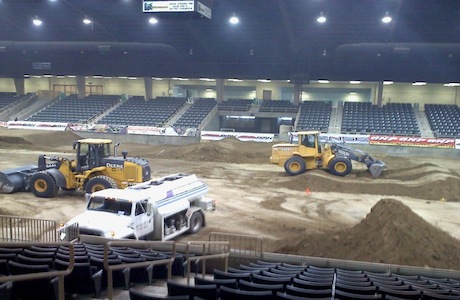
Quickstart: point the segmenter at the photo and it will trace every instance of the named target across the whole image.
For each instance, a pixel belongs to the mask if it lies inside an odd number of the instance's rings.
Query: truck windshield
[[[103,211],[120,215],[124,215],[128,216],[131,215],[132,207],[132,203],[128,201],[123,200],[119,200],[109,199],[101,197],[91,197],[88,204],[88,210]]]

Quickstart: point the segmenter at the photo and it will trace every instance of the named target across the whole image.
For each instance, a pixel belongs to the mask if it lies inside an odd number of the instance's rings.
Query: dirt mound
[[[8,136],[0,136],[0,148],[14,148],[21,147],[22,145],[30,147],[34,145],[22,137]]]
[[[401,202],[393,199],[382,199],[373,207],[368,215],[358,224],[351,228],[325,234],[316,234],[307,236],[299,242],[293,241],[283,241],[283,245],[294,245],[281,247],[276,252],[352,260],[426,267],[452,269],[460,269],[460,254],[457,250],[460,246],[460,242],[452,237],[447,233],[433,226],[416,214],[407,206]]]
[[[442,172],[442,170],[425,173],[423,172],[411,175],[412,178],[407,180],[403,177],[402,179],[382,178],[364,178],[352,174],[345,177],[338,177],[321,170],[314,170],[298,176],[293,177],[286,175],[286,181],[284,187],[291,189],[302,191],[307,187],[312,191],[325,192],[333,192],[355,194],[366,194],[394,196],[403,196],[428,200],[439,200],[443,198],[448,201],[460,201],[460,176],[447,172]],[[367,171],[359,171],[367,173]]]
[[[0,130],[0,148],[20,148],[34,150],[48,149],[57,150],[72,149],[72,142],[81,138],[71,131],[58,131],[60,132],[52,131],[30,130],[10,130],[2,128]]]
[[[268,163],[271,152],[271,143],[243,142],[235,138],[227,138],[217,141],[213,141],[181,146],[165,146],[154,155],[158,158],[175,159],[180,159],[192,161],[208,161],[230,163],[254,163],[252,164]]]

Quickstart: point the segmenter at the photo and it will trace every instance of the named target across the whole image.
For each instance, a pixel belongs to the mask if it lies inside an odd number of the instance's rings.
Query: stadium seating
[[[173,127],[199,128],[201,124],[211,111],[216,107],[217,103],[214,98],[198,98],[186,112],[174,123]]]
[[[263,112],[282,113],[297,113],[299,108],[299,107],[288,100],[263,100],[263,101],[259,109],[259,112]]]
[[[414,111],[411,105],[407,103],[389,103],[381,107],[373,105],[369,102],[345,102],[343,107],[342,124],[342,133],[383,134],[409,135],[420,136],[420,130],[418,126]]]
[[[120,100],[120,95],[91,95],[78,100],[77,95],[71,95],[58,100],[26,119],[28,121],[54,122],[75,123],[85,123],[99,115],[109,108],[116,104]]]
[[[101,124],[116,125],[147,126],[163,126],[179,109],[183,107],[186,101],[186,98],[178,97],[158,97],[154,99],[146,101],[143,96],[134,96],[123,103],[97,122]]]
[[[425,104],[425,112],[430,125],[431,129],[437,137],[460,137],[460,108],[456,105],[429,104]]]
[[[297,122],[296,127],[297,131],[304,130],[317,130],[323,132],[327,132],[328,130],[331,115],[332,107],[332,103],[329,101],[304,101],[300,106],[300,111],[299,118]]]
[[[224,102],[218,104],[218,110],[221,111],[248,111],[250,108],[252,104],[253,100],[247,99],[229,99],[225,101],[222,101]]]

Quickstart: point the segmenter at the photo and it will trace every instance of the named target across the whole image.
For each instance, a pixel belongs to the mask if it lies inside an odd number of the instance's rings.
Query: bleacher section
[[[456,105],[429,104],[425,104],[425,112],[430,125],[432,130],[435,134],[436,137],[460,137],[460,108]]]
[[[120,97],[119,95],[90,95],[79,100],[76,95],[70,95],[63,99],[59,99],[25,120],[30,121],[55,122],[74,123],[82,123],[87,122],[99,115],[107,109],[115,104],[119,101]]]
[[[331,115],[332,107],[332,103],[329,101],[303,101],[300,107],[299,119],[296,126],[297,131],[302,130],[318,130],[322,132],[327,132],[328,130]]]
[[[20,98],[16,96],[16,93],[10,92],[0,92],[0,109],[4,108],[10,105],[19,99],[21,99]]]
[[[409,135],[420,136],[420,132],[414,111],[411,105],[407,103],[390,103],[385,105],[381,108],[368,102],[345,102],[343,107],[342,126],[341,133],[360,133],[367,134],[371,133],[376,134],[390,134]]]
[[[288,100],[263,100],[263,101],[259,109],[259,112],[271,112],[276,113],[280,112],[291,113],[297,113],[298,111],[298,106],[294,104]]]
[[[183,253],[155,250],[149,247],[133,247],[121,245],[108,245],[105,252],[105,245],[85,242],[73,243],[73,255],[69,246],[22,246],[0,247],[0,276],[17,275],[68,269],[73,256],[75,264],[70,274],[64,277],[64,290],[67,298],[87,299],[104,297],[108,289],[108,267],[104,267],[104,259],[109,267],[121,266],[117,270],[113,269],[112,278],[113,287],[120,291],[116,299],[167,299],[164,297],[177,297],[168,299],[307,299],[460,299],[460,280],[447,277],[443,274],[426,276],[415,272],[414,267],[409,275],[402,272],[394,273],[384,268],[385,271],[373,271],[352,267],[329,267],[255,259],[238,260],[226,268],[213,267],[205,274],[198,273],[200,264],[193,264],[195,274],[186,272],[187,259],[194,257]],[[0,294],[3,299],[55,299],[56,281],[49,278],[10,282],[0,285]],[[184,280],[184,276],[191,280],[189,286]],[[143,266],[130,266],[137,263]]]
[[[188,110],[177,120],[173,126],[176,127],[199,128],[202,122],[210,112],[214,109],[217,104],[214,98],[198,98]]]
[[[256,260],[258,261],[241,264],[237,267],[229,267],[227,271],[216,269],[209,276],[195,275],[194,280],[194,285],[188,285],[170,280],[166,282],[168,297],[179,297],[187,294],[190,299],[218,299],[222,300],[235,299],[354,299],[460,299],[460,281],[446,278],[427,277],[415,275],[404,275],[387,272],[378,273],[359,270],[350,270],[339,268],[295,265],[287,263]],[[151,293],[144,292],[131,288],[130,293],[131,299],[154,299]],[[167,298],[171,299],[183,299],[181,298]]]
[[[222,101],[224,102],[218,104],[218,110],[221,111],[247,111],[249,110],[251,106],[253,101],[249,99],[229,99],[225,101]]]
[[[143,96],[134,96],[125,102],[100,120],[97,122],[101,124],[116,125],[147,126],[162,126],[185,104],[187,98],[177,97],[158,97],[152,100],[146,101]]]

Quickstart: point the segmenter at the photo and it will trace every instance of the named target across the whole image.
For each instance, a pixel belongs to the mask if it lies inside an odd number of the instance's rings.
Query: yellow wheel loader
[[[350,173],[352,169],[351,159],[365,164],[373,177],[379,177],[385,166],[384,162],[374,159],[365,152],[335,143],[329,143],[322,145],[319,138],[320,131],[303,131],[297,132],[298,140],[298,144],[287,143],[277,144],[272,146],[272,154],[270,158],[271,163],[284,167],[287,174],[292,175],[297,175],[313,169],[326,169],[331,173],[338,176],[344,176]]]
[[[89,193],[108,188],[124,188],[130,185],[147,181],[151,179],[150,163],[146,160],[141,158],[127,156],[127,152],[123,151],[122,156],[117,156],[118,143],[114,148],[114,155],[111,155],[112,140],[108,139],[82,139],[74,142],[73,147],[76,153],[75,159],[43,155],[39,156],[37,165],[29,165],[6,171],[0,173],[0,193],[12,193],[20,191],[32,191],[36,197],[54,197],[60,189],[67,190],[82,190]]]

